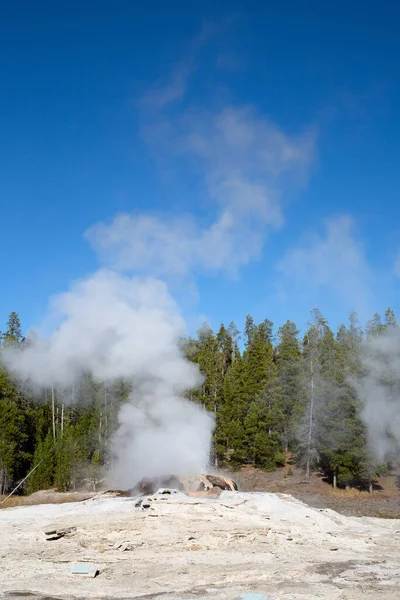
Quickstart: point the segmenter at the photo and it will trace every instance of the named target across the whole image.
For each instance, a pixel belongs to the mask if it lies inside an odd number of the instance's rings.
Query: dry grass
[[[73,502],[79,502],[93,497],[95,493],[71,492],[58,492],[54,490],[43,490],[27,496],[12,496],[3,502],[3,500],[6,496],[0,496],[0,509],[11,508],[21,506],[44,504],[59,504]]]
[[[355,488],[345,489],[339,489],[338,487],[335,491],[333,488],[327,488],[326,493],[337,498],[350,499],[350,498],[355,499],[371,499],[372,495],[367,491],[361,491]]]

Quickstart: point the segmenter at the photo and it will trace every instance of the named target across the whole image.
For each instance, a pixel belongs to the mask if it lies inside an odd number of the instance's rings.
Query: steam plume
[[[400,412],[399,408],[400,390],[400,327],[391,325],[384,333],[371,337],[365,344],[362,355],[362,364],[364,373],[357,385],[357,391],[363,403],[362,417],[367,427],[370,446],[379,462],[389,458],[391,454],[398,454],[400,437]]]
[[[59,328],[47,339],[40,339],[23,349],[9,348],[4,357],[11,371],[22,381],[41,387],[55,385],[64,388],[70,386],[83,371],[90,371],[96,379],[111,382],[122,377],[131,379],[134,391],[119,412],[119,427],[113,440],[115,484],[125,488],[131,486],[144,476],[160,476],[171,473],[200,472],[206,467],[213,425],[211,416],[183,398],[183,393],[199,384],[201,380],[197,367],[185,359],[180,349],[179,340],[185,332],[185,325],[164,283],[154,279],[129,278],[109,271],[100,271],[89,278],[74,285],[70,291],[53,299],[53,312],[62,319]]]

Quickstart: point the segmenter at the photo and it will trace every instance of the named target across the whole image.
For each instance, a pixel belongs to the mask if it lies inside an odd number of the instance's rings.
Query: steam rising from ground
[[[197,386],[202,381],[197,367],[183,357],[179,343],[185,332],[185,325],[165,285],[160,281],[153,279],[128,278],[109,271],[100,271],[89,278],[74,285],[70,291],[53,299],[53,312],[63,319],[59,327],[48,339],[37,340],[23,349],[11,347],[4,356],[10,369],[20,381],[39,387],[55,386],[64,389],[70,387],[84,371],[90,371],[97,380],[112,382],[122,377],[132,380],[133,392],[119,414],[119,427],[113,440],[115,484],[125,488],[135,484],[141,477],[203,471],[207,464],[213,426],[213,418],[196,405],[183,398],[184,392]]]
[[[399,452],[400,430],[400,412],[399,408],[400,394],[400,327],[391,325],[384,333],[371,337],[364,346],[362,356],[362,364],[364,373],[357,385],[357,391],[363,403],[362,417],[367,426],[370,446],[378,460],[383,460],[391,455]]]

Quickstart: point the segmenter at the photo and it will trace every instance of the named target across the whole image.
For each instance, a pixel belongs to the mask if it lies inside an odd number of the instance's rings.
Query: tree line
[[[371,487],[375,478],[387,468],[387,464],[378,464],[368,446],[366,428],[360,416],[362,401],[355,392],[357,382],[363,373],[361,357],[363,345],[370,336],[379,336],[388,328],[396,325],[395,312],[388,307],[383,318],[376,313],[363,331],[354,312],[350,314],[348,323],[341,325],[335,334],[318,308],[313,310],[305,334],[301,336],[294,322],[288,321],[274,332],[274,324],[266,318],[259,324],[248,314],[243,333],[232,322],[227,328],[222,324],[216,333],[205,323],[194,338],[182,339],[182,350],[188,359],[196,363],[203,375],[201,387],[187,392],[187,397],[215,414],[215,429],[210,459],[216,468],[237,469],[244,465],[252,465],[269,471],[285,465],[289,456],[304,469],[305,481],[309,480],[312,470],[319,468],[334,485],[353,485]],[[117,424],[117,411],[131,391],[128,383],[122,379],[109,385],[95,379],[87,372],[71,390],[44,389],[39,399],[18,386],[1,362],[0,367],[0,495],[7,493],[34,469],[21,489],[27,493],[55,486],[60,490],[76,489],[85,485],[97,486],[104,466],[110,467],[110,441]],[[2,346],[25,343],[18,314],[11,312],[0,338]]]

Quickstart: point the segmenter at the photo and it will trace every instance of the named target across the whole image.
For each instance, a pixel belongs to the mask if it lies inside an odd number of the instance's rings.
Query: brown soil
[[[372,494],[354,489],[347,490],[341,489],[334,491],[331,485],[325,481],[320,473],[313,473],[309,484],[304,482],[304,471],[288,465],[273,472],[265,472],[253,467],[245,467],[231,475],[238,485],[240,491],[272,492],[289,494],[315,508],[328,508],[349,516],[364,516],[388,518],[400,518],[400,491],[397,486],[398,474],[393,474],[378,479],[378,486],[383,489],[374,490]]]
[[[26,505],[49,504],[58,504],[70,502],[79,502],[91,498],[96,495],[95,493],[85,492],[58,492],[52,489],[48,490],[42,490],[34,493],[28,496],[13,496],[4,501],[3,500],[4,497],[0,497],[0,509]]]

